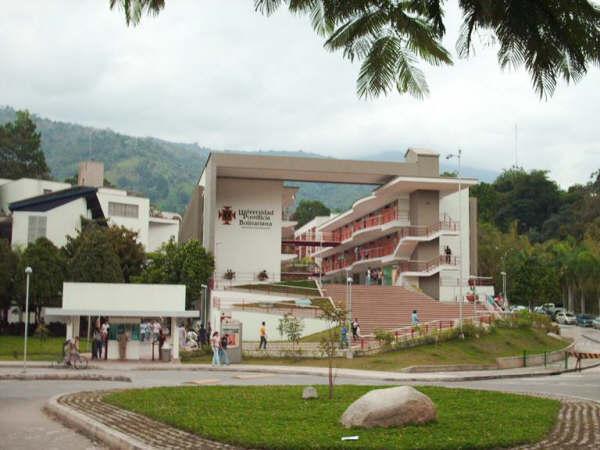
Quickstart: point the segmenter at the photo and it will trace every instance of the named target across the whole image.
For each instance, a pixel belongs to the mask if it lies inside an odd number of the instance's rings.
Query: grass
[[[320,399],[307,401],[301,399],[302,386],[229,386],[169,387],[122,391],[107,395],[105,402],[143,414],[157,420],[210,439],[248,448],[291,449],[328,449],[345,448],[368,449],[480,449],[506,447],[539,441],[547,435],[554,425],[559,409],[559,402],[555,400],[494,392],[430,387],[418,387],[420,391],[429,396],[438,408],[438,421],[425,425],[400,428],[344,429],[338,421],[346,408],[363,394],[377,387],[342,385],[336,386],[334,400],[327,400],[327,386],[317,386]],[[359,441],[341,441],[342,436],[359,435]]]
[[[43,340],[37,337],[33,336],[28,338],[28,360],[45,361],[52,361],[58,359],[62,354],[62,345],[65,341],[65,337],[49,337]],[[22,360],[23,356],[23,350],[24,338],[21,336],[0,336],[0,360]],[[91,351],[87,340],[83,339],[80,342],[80,350],[82,353]]]
[[[444,342],[436,345],[430,344],[368,356],[362,356],[351,359],[339,358],[335,359],[335,367],[340,368],[391,371],[398,371],[409,366],[420,365],[436,365],[461,364],[494,365],[497,357],[520,356],[525,349],[530,355],[547,351],[559,350],[567,345],[564,341],[546,335],[542,330],[532,329],[506,328],[497,328],[492,334],[485,335],[478,339],[472,338]],[[304,366],[327,366],[326,359],[310,358],[295,359],[287,358],[244,358],[243,363],[249,364],[287,365]],[[320,338],[319,333],[306,337],[304,342],[318,342]],[[208,361],[207,357],[188,359],[186,362],[204,362]]]
[[[272,283],[250,284],[240,285],[234,287],[241,289],[263,291],[275,293],[283,293],[299,295],[313,296],[319,292],[314,281],[310,280],[297,280],[295,281],[287,281]]]

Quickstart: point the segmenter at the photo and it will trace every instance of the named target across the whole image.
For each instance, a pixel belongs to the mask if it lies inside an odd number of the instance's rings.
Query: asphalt
[[[328,380],[320,374],[270,373],[251,372],[197,369],[191,370],[183,367],[178,370],[134,370],[130,369],[106,369],[101,372],[126,375],[132,382],[87,381],[83,380],[28,381],[10,380],[0,381],[0,437],[0,449],[82,449],[103,448],[96,443],[50,419],[40,411],[46,400],[57,394],[102,389],[150,387],[155,386],[174,386],[192,383],[197,384],[265,385],[270,384],[324,384]],[[337,371],[335,383],[380,385],[405,384],[432,384],[444,386],[561,396],[600,402],[600,366],[577,373],[570,373],[554,376],[533,376],[526,378],[515,378],[452,382],[442,379],[428,382],[424,381],[393,380],[380,376],[377,372],[360,371],[349,376],[343,371]],[[571,335],[576,339],[578,351],[600,352],[600,344],[584,337],[588,335],[600,342],[600,331],[573,327],[565,327],[563,334]],[[0,372],[16,370],[5,366]],[[45,369],[31,369],[30,372],[41,371]]]

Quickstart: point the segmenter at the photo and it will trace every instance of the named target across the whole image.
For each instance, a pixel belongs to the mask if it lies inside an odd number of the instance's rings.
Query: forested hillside
[[[189,196],[211,149],[196,144],[176,143],[148,137],[133,137],[107,129],[100,129],[46,119],[33,115],[34,120],[42,136],[42,148],[53,177],[58,180],[63,180],[76,174],[79,162],[90,158],[104,162],[107,180],[117,187],[148,195],[153,204],[164,210],[183,212],[189,200]],[[297,199],[313,199],[321,201],[335,212],[349,208],[355,200],[366,195],[372,190],[373,186],[364,186],[318,183],[299,183],[293,182],[288,184],[301,186]],[[403,151],[364,156],[364,159],[389,160],[399,161],[403,159]],[[472,176],[487,181],[492,181],[495,175],[489,171],[465,168],[465,176]],[[322,157],[316,153],[281,151],[265,151],[260,153],[276,155]],[[9,107],[0,108],[0,124],[14,120],[16,111]]]

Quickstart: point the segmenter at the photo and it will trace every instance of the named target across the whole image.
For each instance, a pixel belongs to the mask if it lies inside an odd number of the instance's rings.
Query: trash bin
[[[161,362],[170,362],[171,360],[171,348],[166,346],[163,346],[161,349],[160,354],[160,358]]]

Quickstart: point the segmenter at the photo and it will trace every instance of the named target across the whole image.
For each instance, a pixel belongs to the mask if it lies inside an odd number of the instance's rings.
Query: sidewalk
[[[27,365],[35,374],[36,378],[45,373],[49,376],[55,377],[57,373],[66,373],[71,377],[80,372],[85,375],[100,374],[104,371],[121,374],[133,371],[206,371],[266,373],[288,375],[309,375],[326,377],[329,369],[321,367],[306,367],[263,365],[237,365],[213,367],[207,364],[199,364],[131,362],[114,362],[93,362],[86,371],[51,369],[49,363],[39,362],[33,362]],[[565,370],[563,363],[546,368],[538,367],[495,370],[477,370],[457,372],[444,372],[410,373],[348,369],[334,369],[335,376],[352,378],[399,382],[444,382],[467,381],[510,378],[521,378],[557,375],[574,371],[575,359],[569,358],[569,368]],[[22,363],[0,361],[0,378],[22,372]],[[600,362],[596,360],[584,360],[583,369],[600,366]]]

